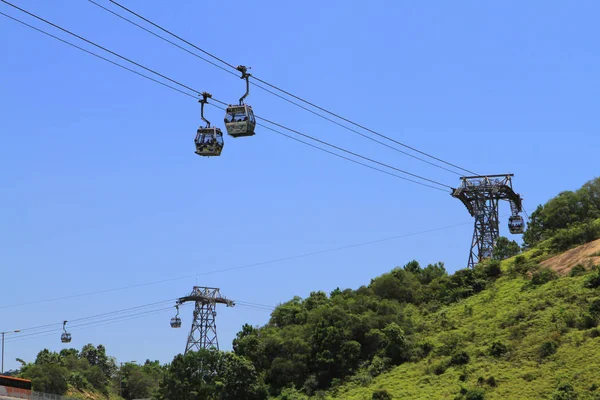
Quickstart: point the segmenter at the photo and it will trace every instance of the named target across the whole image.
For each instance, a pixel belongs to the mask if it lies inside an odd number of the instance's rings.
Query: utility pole
[[[475,219],[474,230],[467,268],[472,268],[480,262],[491,257],[494,248],[499,235],[499,226],[498,205],[500,200],[509,201],[511,209],[511,216],[508,223],[510,234],[521,234],[524,230],[524,223],[521,215],[522,209],[522,197],[513,191],[512,184],[512,174],[461,177],[462,183],[457,189],[453,189],[452,196],[461,200],[469,212]]]
[[[182,297],[177,300],[177,306],[186,302],[192,301],[196,304],[193,313],[194,318],[188,338],[184,354],[191,350],[196,350],[212,348],[219,350],[216,327],[216,304],[224,304],[228,307],[233,307],[236,303],[221,296],[219,288],[215,288],[194,286],[192,292],[187,296]],[[171,326],[177,328],[172,322]]]
[[[15,331],[4,332],[0,332],[1,336],[1,354],[2,352],[1,359],[1,369],[0,373],[3,374],[4,372],[4,344],[5,334],[16,333],[20,332],[20,330],[13,330]]]

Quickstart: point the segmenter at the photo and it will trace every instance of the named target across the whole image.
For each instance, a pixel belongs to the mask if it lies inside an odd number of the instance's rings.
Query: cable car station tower
[[[216,324],[216,304],[224,304],[228,307],[233,307],[236,303],[221,296],[219,288],[201,287],[195,286],[189,295],[179,298],[176,303],[177,312],[177,316],[171,319],[171,327],[178,328],[181,326],[181,320],[178,316],[179,312],[179,305],[191,301],[195,302],[195,307],[193,313],[194,318],[192,324],[184,354],[192,350],[208,349],[211,348],[219,349],[217,337]]]
[[[469,258],[467,267],[472,268],[484,259],[491,258],[494,247],[499,236],[499,225],[498,206],[500,199],[510,202],[511,212],[508,226],[511,234],[520,234],[524,232],[524,223],[521,215],[522,209],[522,197],[513,191],[512,184],[513,174],[476,176],[461,177],[462,183],[457,189],[453,189],[451,196],[460,199],[469,212],[475,219],[474,230]]]

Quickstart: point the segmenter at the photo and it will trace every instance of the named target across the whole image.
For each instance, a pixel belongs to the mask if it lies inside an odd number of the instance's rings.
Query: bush
[[[578,397],[574,390],[572,385],[569,383],[565,383],[560,385],[554,393],[552,397],[553,400],[574,400]]]
[[[541,345],[539,350],[540,354],[541,357],[544,358],[552,355],[556,353],[557,350],[559,345],[556,341],[546,341]]]
[[[578,317],[577,313],[571,310],[568,311],[567,311],[563,314],[562,318],[568,328],[573,328],[577,326]]]
[[[367,370],[372,377],[377,376],[384,372],[389,368],[391,359],[384,357],[375,356],[368,367]]]
[[[542,285],[558,278],[558,275],[552,270],[548,268],[544,268],[538,271],[537,271],[532,274],[531,284],[538,286],[538,285]]]
[[[282,390],[281,395],[281,400],[308,400],[308,397],[304,394],[293,388],[286,388]]]
[[[366,386],[370,384],[373,378],[371,374],[367,371],[365,370],[361,370],[355,374],[350,380],[354,382],[361,386]]]
[[[600,287],[600,272],[598,272],[594,274],[585,279],[584,286],[585,288],[594,289]]]
[[[600,221],[596,220],[595,221],[575,223],[569,227],[564,229],[559,229],[554,235],[551,240],[551,244],[552,248],[558,251],[564,251],[574,246],[587,243],[597,239],[600,237]]]
[[[584,274],[586,271],[585,267],[581,264],[578,264],[572,268],[569,274],[570,277],[575,277]]]
[[[492,344],[489,349],[489,354],[494,357],[500,357],[508,352],[508,350],[507,346],[502,343],[498,341],[497,341],[493,343]]]
[[[579,320],[577,325],[579,329],[584,330],[590,329],[596,327],[597,325],[597,320],[593,316],[588,313],[584,313]]]
[[[381,389],[383,390],[378,390],[372,393],[372,400],[392,400],[393,398],[391,394],[385,390]]]
[[[90,384],[84,375],[79,372],[71,372],[68,378],[67,377],[67,382],[73,386],[74,387],[80,390],[84,390],[89,389],[91,385]]]
[[[494,279],[499,277],[502,273],[501,266],[501,262],[497,260],[492,260],[485,264],[483,272],[489,278]]]
[[[590,305],[588,310],[591,316],[597,320],[600,316],[600,299],[595,299]]]
[[[451,358],[450,365],[464,365],[469,363],[470,359],[469,355],[465,352],[463,351],[461,352],[455,353]]]
[[[445,362],[442,361],[440,362],[434,366],[433,371],[434,374],[437,375],[442,375],[446,370],[448,366]]]
[[[497,383],[494,377],[492,376],[490,376],[486,381],[487,384],[491,387],[497,387]]]
[[[519,275],[524,276],[529,270],[532,267],[525,256],[520,255],[515,257],[512,263],[509,268],[509,271],[511,275],[515,276]]]
[[[482,389],[476,388],[474,389],[469,389],[464,395],[464,399],[467,400],[484,400],[485,398],[485,391]]]
[[[535,380],[539,377],[538,374],[539,373],[531,372],[527,372],[521,376],[522,379],[528,382],[531,382]]]

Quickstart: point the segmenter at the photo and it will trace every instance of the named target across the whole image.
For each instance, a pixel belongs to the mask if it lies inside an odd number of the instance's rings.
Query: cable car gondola
[[[61,335],[61,342],[63,343],[67,343],[71,342],[71,334],[67,332],[65,327],[67,322],[68,321],[64,321],[63,324],[63,328],[64,332]]]
[[[510,217],[509,218],[508,226],[511,234],[520,234],[524,233],[524,221],[521,215],[514,215]]]
[[[202,94],[203,98],[199,101],[201,104],[201,119],[207,123],[206,127],[199,127],[195,139],[195,153],[201,156],[220,156],[224,145],[222,132],[219,128],[210,126],[210,122],[204,118],[203,112],[204,110],[204,106],[207,102],[207,98],[213,97],[209,93],[203,92]]]
[[[244,104],[243,100],[249,95],[249,80],[250,74],[247,73],[247,68],[244,66],[238,66],[237,68],[242,74],[241,78],[246,80],[246,93],[239,99],[239,105],[229,105],[227,108],[224,120],[228,134],[234,138],[248,136],[253,136],[255,133],[256,120],[251,106]]]
[[[177,313],[175,317],[171,318],[170,325],[173,328],[180,328],[181,326],[181,319],[182,318],[178,317],[179,313],[179,305],[176,305]]]

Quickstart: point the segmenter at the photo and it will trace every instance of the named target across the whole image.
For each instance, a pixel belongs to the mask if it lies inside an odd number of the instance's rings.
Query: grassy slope
[[[108,398],[104,395],[93,390],[84,390],[84,391],[76,389],[72,387],[69,387],[68,392],[63,396],[84,400],[123,400],[120,396],[110,393]]]
[[[486,399],[535,399],[550,398],[560,382],[570,382],[581,399],[594,398],[600,391],[592,392],[588,389],[595,383],[600,384],[600,337],[592,338],[587,331],[567,327],[566,322],[580,316],[588,307],[589,301],[598,297],[600,291],[583,288],[583,281],[588,274],[574,278],[564,277],[535,288],[521,290],[528,281],[523,278],[502,277],[490,288],[470,298],[442,309],[434,314],[422,315],[415,311],[413,318],[415,324],[421,328],[421,338],[429,341],[436,346],[431,355],[418,363],[406,363],[376,378],[366,386],[351,383],[341,387],[334,398],[353,400],[370,399],[374,389],[385,389],[396,399],[453,399],[462,387],[471,388],[478,387],[477,381],[480,376],[486,379],[493,375],[498,385],[494,388],[484,384]],[[441,375],[433,374],[433,367],[450,358],[439,353],[441,348],[458,342],[454,349],[465,350],[470,356],[470,363],[462,367],[450,367]],[[556,353],[542,360],[539,355],[540,344],[549,340],[555,340],[561,343]],[[508,346],[509,353],[497,359],[487,355],[491,342],[499,340]],[[468,376],[463,383],[458,379],[463,372]]]

